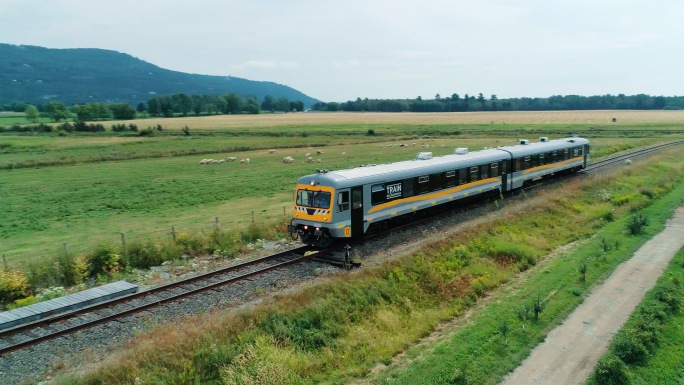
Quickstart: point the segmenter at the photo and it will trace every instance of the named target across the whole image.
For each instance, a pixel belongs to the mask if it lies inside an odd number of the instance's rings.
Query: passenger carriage
[[[531,144],[525,140],[518,145],[472,152],[462,148],[456,150],[454,154],[436,157],[429,153],[421,153],[413,160],[334,171],[320,170],[315,174],[305,176],[299,179],[295,191],[294,213],[289,228],[291,233],[300,237],[304,243],[322,247],[328,246],[334,239],[359,237],[368,232],[371,227],[381,225],[411,214],[422,213],[435,207],[490,193],[499,194],[515,189],[550,175],[581,170],[588,164],[589,142],[581,138],[569,138],[550,141],[546,138],[540,138],[540,142]]]

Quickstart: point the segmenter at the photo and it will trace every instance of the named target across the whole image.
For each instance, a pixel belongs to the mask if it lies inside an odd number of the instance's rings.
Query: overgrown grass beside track
[[[631,255],[646,239],[662,227],[672,208],[682,204],[684,160],[672,149],[665,155],[653,156],[648,163],[637,164],[615,176],[571,181],[544,193],[528,204],[504,206],[490,220],[433,244],[416,254],[390,261],[377,268],[368,268],[292,294],[284,294],[272,301],[236,315],[217,314],[176,325],[168,325],[137,338],[129,349],[88,374],[61,379],[61,383],[103,384],[108,383],[165,383],[196,382],[210,384],[265,384],[280,380],[284,383],[342,383],[366,374],[378,363],[389,364],[394,356],[433,331],[437,324],[461,315],[490,292],[528,269],[523,278],[517,278],[490,305],[479,311],[450,338],[434,349],[408,351],[416,363],[406,368],[381,374],[378,381],[390,383],[432,383],[464,380],[470,383],[495,383],[509,370],[516,366],[553,326],[559,323],[582,299],[592,285],[604,279],[618,263]],[[626,236],[625,226],[631,214],[640,209],[652,221],[643,236]],[[524,306],[534,308],[534,303],[543,308],[536,321],[528,310],[525,331],[515,314]],[[578,245],[562,257],[544,257],[559,247],[578,241]],[[588,267],[583,281],[577,271],[581,263]]]

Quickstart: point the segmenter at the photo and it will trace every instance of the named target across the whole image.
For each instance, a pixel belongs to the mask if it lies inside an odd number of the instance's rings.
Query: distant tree
[[[61,102],[51,101],[46,104],[45,108],[45,112],[53,121],[58,122],[67,118],[68,114],[65,106]]]
[[[275,103],[274,108],[277,111],[289,112],[289,103],[288,99],[284,97],[279,97]]]
[[[33,104],[28,104],[25,109],[25,113],[26,117],[27,120],[33,123],[38,123],[40,116],[40,114],[36,106],[32,105]]]
[[[293,102],[289,102],[289,110],[291,111],[295,111],[302,112],[304,109],[304,105],[302,101],[295,101]]]
[[[244,110],[246,113],[253,114],[259,114],[260,110],[259,109],[259,104],[256,98],[252,96],[253,97],[248,97],[245,102],[245,105]]]
[[[146,111],[146,107],[144,103],[142,103],[142,102],[138,104],[136,109],[138,113],[144,113]]]
[[[485,109],[485,104],[486,100],[482,93],[479,93],[477,99],[480,104],[480,109],[483,110]]]
[[[340,107],[339,103],[333,102],[329,102],[331,103],[327,103],[326,107],[326,111],[332,111],[332,112],[341,110],[340,109]]]
[[[223,99],[225,102],[225,109],[222,111],[225,113],[233,113],[233,114],[242,112],[245,104],[242,98],[236,94],[230,93],[225,95]],[[257,108],[257,114],[258,112],[258,106]]]
[[[155,97],[148,100],[147,105],[147,109],[150,115],[154,116],[155,117],[160,115],[161,111],[161,107],[159,99]]]
[[[193,111],[196,116],[198,116],[203,112],[205,111],[206,107],[206,105],[205,98],[199,95],[193,95],[192,98],[193,107]]]
[[[180,112],[182,116],[187,116],[193,108],[193,99],[188,95],[184,93],[180,93],[172,96],[173,110],[177,112]]]
[[[276,109],[276,105],[273,96],[267,94],[264,98],[263,102],[261,104],[261,108],[266,111],[272,111]]]
[[[135,119],[136,111],[133,107],[126,103],[119,103],[110,105],[111,112],[114,119],[119,120],[128,120]]]
[[[161,114],[165,117],[173,117],[174,113],[173,104],[172,98],[167,96],[163,97],[159,97],[159,103]]]

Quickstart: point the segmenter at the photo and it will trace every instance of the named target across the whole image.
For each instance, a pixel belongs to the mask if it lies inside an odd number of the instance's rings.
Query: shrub
[[[613,345],[613,349],[616,356],[626,363],[634,365],[642,364],[646,362],[649,352],[645,345],[641,342],[640,334],[637,330],[631,329],[622,333],[617,336]]]
[[[670,314],[674,314],[680,311],[681,306],[682,296],[682,292],[681,287],[671,280],[666,283],[662,285],[657,287],[654,294],[655,299],[656,299],[665,306],[667,310]]]
[[[101,245],[96,248],[93,254],[88,256],[88,262],[90,266],[90,272],[91,276],[96,276],[104,274],[107,275],[111,275],[119,271],[120,265],[120,256],[116,253],[111,245]]]
[[[372,136],[376,134],[375,133],[374,129],[368,129],[367,134],[368,136]]]
[[[126,250],[125,259],[126,265],[129,267],[145,269],[154,266],[160,265],[162,262],[178,258],[182,253],[181,247],[175,243],[163,242],[154,242],[148,241],[133,242],[127,246]]]
[[[639,211],[630,217],[628,221],[626,226],[628,232],[632,235],[638,235],[643,233],[645,227],[649,225],[649,221],[647,217],[644,216],[642,212]]]
[[[11,270],[7,271],[0,271],[0,302],[7,303],[26,296],[29,290],[29,284],[27,276],[24,272],[17,270]]]
[[[657,196],[656,195],[654,191],[652,189],[644,187],[640,189],[640,193],[645,196],[646,196],[651,199],[652,199]]]
[[[594,371],[595,380],[598,385],[627,385],[630,383],[625,364],[620,359],[610,356],[600,360]]]

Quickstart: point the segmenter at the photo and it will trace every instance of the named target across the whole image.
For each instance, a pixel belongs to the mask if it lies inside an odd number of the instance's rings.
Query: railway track
[[[326,256],[344,251],[343,247],[329,248],[312,255],[306,252],[312,250],[306,246],[256,259],[165,285],[98,304],[82,309],[58,315],[9,329],[0,332],[0,357],[38,344],[113,321],[140,314],[163,305],[239,282],[264,273],[313,259],[320,261]],[[650,147],[602,160],[591,164],[585,170],[590,171],[672,146],[684,144],[684,139]],[[369,241],[378,240],[382,241],[383,233],[397,232],[407,227],[419,225],[435,219],[435,216],[429,217],[391,228],[388,232],[382,231],[364,239],[349,244],[359,245]],[[348,260],[337,258],[337,263],[348,268]],[[473,208],[471,203],[465,209]]]
[[[309,255],[310,247],[301,247],[295,249],[256,259],[158,287],[87,307],[82,309],[65,313],[9,329],[0,332],[0,357],[8,354],[47,341],[109,322],[138,314],[159,306],[176,301],[224,286],[233,284],[270,271],[306,261],[314,256],[318,257],[337,251],[336,249],[325,250]]]
[[[586,167],[584,171],[590,171],[613,164],[618,162],[622,162],[629,159],[643,155],[669,147],[684,144],[684,140],[680,140],[667,143],[661,144],[638,150],[633,151],[629,153],[616,156],[593,163]]]

